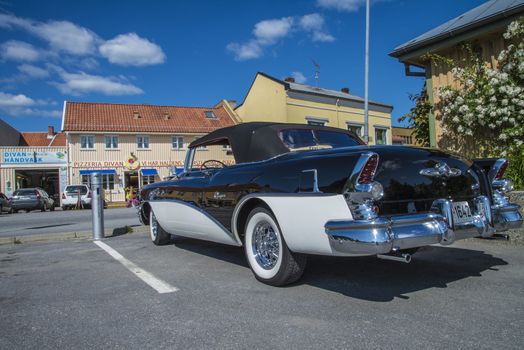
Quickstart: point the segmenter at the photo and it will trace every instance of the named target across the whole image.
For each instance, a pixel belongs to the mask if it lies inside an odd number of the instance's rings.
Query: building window
[[[119,137],[117,136],[105,136],[105,148],[108,149],[118,149],[119,145]]]
[[[113,190],[114,188],[114,179],[115,175],[113,174],[102,174],[102,181],[104,190]],[[91,176],[92,175],[81,175],[82,180],[82,184],[84,184],[91,188],[91,182],[90,184]]]
[[[308,125],[317,126],[325,126],[329,121],[330,120],[326,118],[316,117],[307,117],[305,118]]]
[[[137,148],[140,149],[149,149],[149,136],[137,136]]]
[[[94,136],[92,135],[81,135],[80,138],[80,148],[83,149],[94,149]]]
[[[142,186],[143,186],[154,183],[155,181],[155,175],[142,175]]]
[[[380,145],[387,144],[387,129],[383,128],[375,128],[375,143],[376,145]]]
[[[308,125],[317,126],[325,126],[325,122],[315,121],[309,120],[307,121]]]
[[[213,112],[211,111],[205,111],[205,114],[206,118],[211,119],[217,119],[217,118]]]
[[[357,136],[362,137],[363,135],[363,125],[357,124],[349,124],[348,122],[347,127],[347,129],[350,131],[354,132]]]
[[[184,138],[181,136],[172,136],[172,149],[176,150],[185,148],[184,147]]]

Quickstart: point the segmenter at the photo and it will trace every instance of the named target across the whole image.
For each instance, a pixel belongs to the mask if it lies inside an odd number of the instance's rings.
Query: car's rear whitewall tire
[[[294,282],[300,278],[304,271],[307,259],[304,255],[292,253],[287,246],[278,224],[272,213],[268,209],[261,207],[257,207],[251,211],[248,217],[245,230],[245,237],[244,248],[247,260],[256,278],[260,281],[267,284],[277,286],[285,285]]]
[[[151,210],[150,213],[150,235],[152,242],[156,245],[164,245],[170,243],[171,239],[171,235],[164,230],[160,225],[157,220],[154,214],[153,210]]]

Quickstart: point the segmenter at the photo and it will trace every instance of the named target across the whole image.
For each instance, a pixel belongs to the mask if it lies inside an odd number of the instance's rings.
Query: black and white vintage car
[[[520,227],[523,221],[518,205],[509,203],[506,193],[513,188],[512,181],[502,178],[508,162],[504,159],[469,160],[434,149],[397,146],[367,146],[352,132],[329,127],[258,122],[241,124],[217,130],[191,143],[186,156],[184,173],[173,179],[145,186],[141,192],[142,203],[139,207],[139,215],[143,223],[150,226],[151,240],[157,245],[169,243],[172,234],[243,247],[250,267],[258,280],[276,286],[288,284],[302,277],[308,254],[336,256],[376,256],[380,258],[409,262],[413,253],[420,247],[439,243],[446,246],[457,240],[472,237],[490,237],[496,232]],[[223,161],[209,158],[220,153]]]

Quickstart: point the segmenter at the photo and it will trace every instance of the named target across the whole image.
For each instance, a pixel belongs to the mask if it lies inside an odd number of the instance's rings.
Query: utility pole
[[[369,118],[368,114],[369,110],[369,99],[368,95],[369,83],[369,30],[370,8],[370,0],[366,0],[366,19],[365,42],[365,80],[364,113],[364,140],[367,144],[369,140]]]

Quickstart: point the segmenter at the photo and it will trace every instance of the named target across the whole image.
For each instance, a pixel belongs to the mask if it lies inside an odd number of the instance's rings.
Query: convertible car
[[[490,237],[496,232],[520,227],[523,221],[518,205],[510,203],[506,194],[514,188],[511,180],[502,178],[508,163],[505,159],[469,160],[435,149],[395,146],[366,146],[353,132],[322,126],[257,122],[241,124],[217,130],[191,143],[186,156],[184,171],[175,178],[146,186],[142,189],[139,216],[143,223],[150,226],[150,235],[154,245],[168,244],[172,234],[244,247],[247,260],[256,278],[267,284],[278,286],[294,282],[302,276],[309,254],[336,256],[375,256],[379,258],[410,262],[411,256],[418,248],[433,244],[449,245],[457,240],[472,237]]]

